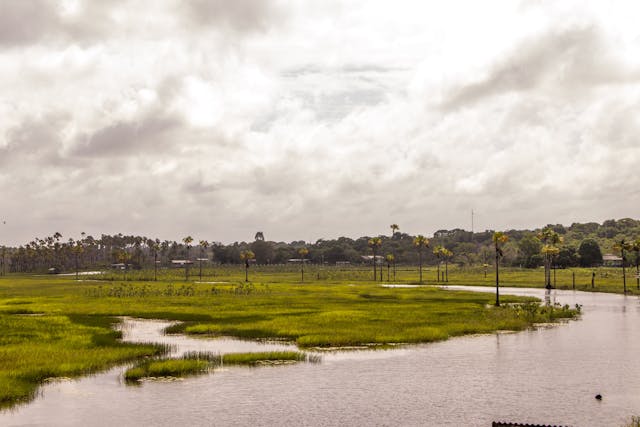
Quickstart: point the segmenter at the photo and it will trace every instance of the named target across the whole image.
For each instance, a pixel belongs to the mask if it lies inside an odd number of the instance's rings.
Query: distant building
[[[362,261],[368,263],[372,263],[374,258],[374,256],[372,255],[363,255],[365,256],[361,256]],[[376,255],[375,257],[375,261],[377,265],[380,265],[384,263],[384,257],[379,255]]]
[[[604,255],[603,256],[603,264],[604,266],[613,267],[621,267],[622,265],[622,261],[623,261],[621,257],[611,254],[606,254]]]
[[[302,263],[302,262],[306,263],[310,261],[309,259],[304,259],[295,258],[291,259],[288,259],[287,262],[290,263]]]
[[[193,264],[193,261],[189,260],[172,260],[171,262],[171,266],[175,268],[181,268],[187,266],[189,266]]]

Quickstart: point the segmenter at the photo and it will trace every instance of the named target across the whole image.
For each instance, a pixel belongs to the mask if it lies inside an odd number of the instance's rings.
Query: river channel
[[[322,362],[257,368],[227,367],[206,375],[173,381],[147,381],[138,386],[126,385],[123,380],[124,366],[81,379],[56,381],[42,386],[38,397],[29,404],[0,412],[0,426],[159,426],[163,425],[336,426],[340,425],[465,426],[490,426],[492,420],[578,426],[620,426],[633,415],[640,415],[640,301],[637,297],[555,290],[546,296],[552,302],[583,305],[581,320],[515,333],[501,333],[462,337],[442,342],[384,350],[322,352]],[[255,342],[232,339],[198,339],[181,336],[163,336],[162,331],[170,322],[127,319],[123,324],[124,340],[142,342],[162,342],[174,345],[174,354],[195,350],[221,353],[286,349],[296,349],[293,345],[276,342]],[[545,300],[545,290],[502,288],[503,293],[534,296]],[[595,394],[602,394],[603,400],[595,400]],[[491,289],[464,287],[487,292]]]

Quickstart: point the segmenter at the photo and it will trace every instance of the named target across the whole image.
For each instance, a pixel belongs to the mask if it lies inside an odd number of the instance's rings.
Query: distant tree
[[[620,252],[622,260],[622,266],[623,286],[623,290],[625,294],[627,292],[626,283],[626,269],[625,271],[626,257],[625,252],[631,250],[632,246],[627,240],[623,238],[616,242],[613,247],[615,250]]]
[[[445,264],[445,270],[444,281],[448,283],[448,264],[449,260],[453,257],[453,252],[445,248],[443,248],[442,254]]]
[[[368,245],[371,249],[373,253],[373,280],[376,281],[377,279],[376,266],[377,268],[377,253],[378,249],[382,246],[382,239],[379,237],[375,237],[368,240]]]
[[[305,258],[309,251],[306,247],[305,247],[298,249],[298,254],[300,255],[301,259],[301,282],[304,282],[304,270]]]
[[[422,235],[417,235],[413,240],[413,244],[417,249],[419,257],[419,283],[422,284],[423,282],[422,272],[423,254],[424,249],[429,247],[429,240]]]
[[[591,267],[602,264],[603,259],[600,247],[597,241],[590,239],[586,239],[579,245],[578,251],[580,266],[585,267]]]
[[[540,256],[542,245],[538,239],[531,235],[525,235],[518,243],[518,247],[520,254],[520,260],[522,265],[527,268],[535,268],[539,266],[541,260]]]
[[[263,241],[265,240],[264,235],[262,231],[257,231],[254,238],[255,241]]]
[[[117,261],[122,264],[123,264],[123,271],[124,279],[126,282],[126,274],[128,267],[128,263],[131,258],[131,256],[126,250],[122,249],[118,249],[116,253]]]
[[[387,254],[385,257],[385,258],[387,262],[387,281],[390,281],[390,270],[392,263],[394,266],[394,281],[396,280],[395,275],[395,256],[392,254]]]
[[[560,253],[559,245],[563,242],[563,238],[551,227],[547,227],[537,234],[537,238],[543,245],[541,249],[544,258],[545,274],[545,285],[547,289],[551,289],[551,268],[554,258]]]
[[[245,265],[245,282],[248,282],[248,272],[250,264],[250,260],[254,259],[255,258],[255,254],[250,250],[245,250],[247,251],[241,251],[240,254],[240,259],[244,261]]]
[[[635,240],[634,240],[631,245],[631,250],[635,251],[635,257],[636,275],[637,289],[640,290],[640,238]]]
[[[199,280],[202,281],[202,260],[205,258],[207,249],[209,246],[209,242],[205,240],[200,240],[199,244],[200,248],[199,267]]]
[[[150,239],[147,244],[154,257],[154,281],[157,281],[158,255],[161,247],[160,244],[160,240],[158,239],[152,240]]]
[[[251,243],[251,249],[255,255],[256,262],[259,264],[270,264],[274,257],[274,252],[272,243],[267,241],[258,239]]]
[[[561,268],[573,267],[577,266],[579,261],[577,251],[575,247],[567,246],[562,246],[556,258],[556,265]]]
[[[508,236],[503,232],[498,231],[494,233],[492,239],[494,245],[495,253],[496,287],[496,300],[495,305],[500,307],[499,294],[499,266],[500,260],[503,256],[503,252],[502,248],[503,244],[508,241]]]
[[[392,231],[391,238],[395,238],[394,237],[396,233],[399,229],[399,227],[398,225],[394,223],[395,224],[391,224],[390,227]]]
[[[186,236],[186,237],[182,239],[186,249],[185,270],[185,275],[187,282],[189,279],[189,271],[190,253],[191,243],[193,242],[193,238],[190,236]]]
[[[443,253],[444,247],[443,247],[439,245],[433,249],[433,253],[435,256],[437,260],[437,282],[440,282],[441,279],[440,274],[440,268],[441,260],[443,256]]]
[[[80,255],[84,252],[83,242],[79,240],[75,242],[71,241],[70,243],[71,245],[71,249],[74,256],[74,260],[76,277],[76,282],[79,278],[79,259]]]

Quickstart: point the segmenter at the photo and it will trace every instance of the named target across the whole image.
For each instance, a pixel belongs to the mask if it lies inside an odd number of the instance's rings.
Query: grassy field
[[[111,328],[120,316],[182,320],[169,331],[215,336],[226,335],[250,338],[275,338],[291,340],[301,347],[322,347],[429,342],[465,334],[484,333],[499,330],[520,330],[536,323],[574,316],[576,312],[568,307],[537,307],[530,299],[502,296],[503,307],[493,307],[494,294],[448,291],[432,287],[402,288],[384,288],[368,280],[371,271],[360,269],[343,269],[332,271],[333,280],[323,279],[326,269],[307,268],[304,285],[299,282],[299,270],[281,271],[274,267],[258,268],[250,270],[250,283],[244,283],[244,271],[240,268],[221,269],[190,281],[161,275],[162,281],[119,280],[115,276],[103,281],[85,277],[77,282],[73,276],[8,276],[0,278],[0,323],[3,333],[0,338],[0,406],[9,406],[32,398],[38,385],[50,378],[75,376],[97,371],[124,361],[163,353],[160,346],[124,344],[118,341],[120,334]],[[449,284],[492,285],[491,275],[484,279],[481,271],[451,269]],[[516,286],[541,285],[542,271],[504,271],[505,284]],[[416,282],[416,270],[398,269],[398,283]],[[597,290],[617,290],[616,277],[605,277]],[[565,271],[562,276],[559,286],[568,284]],[[424,277],[428,280],[434,269],[429,269]],[[141,276],[150,272],[135,272]]]

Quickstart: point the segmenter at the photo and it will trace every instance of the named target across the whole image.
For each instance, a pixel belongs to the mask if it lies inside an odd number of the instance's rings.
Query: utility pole
[[[472,208],[471,213],[471,231],[473,235],[474,229],[474,212]]]

